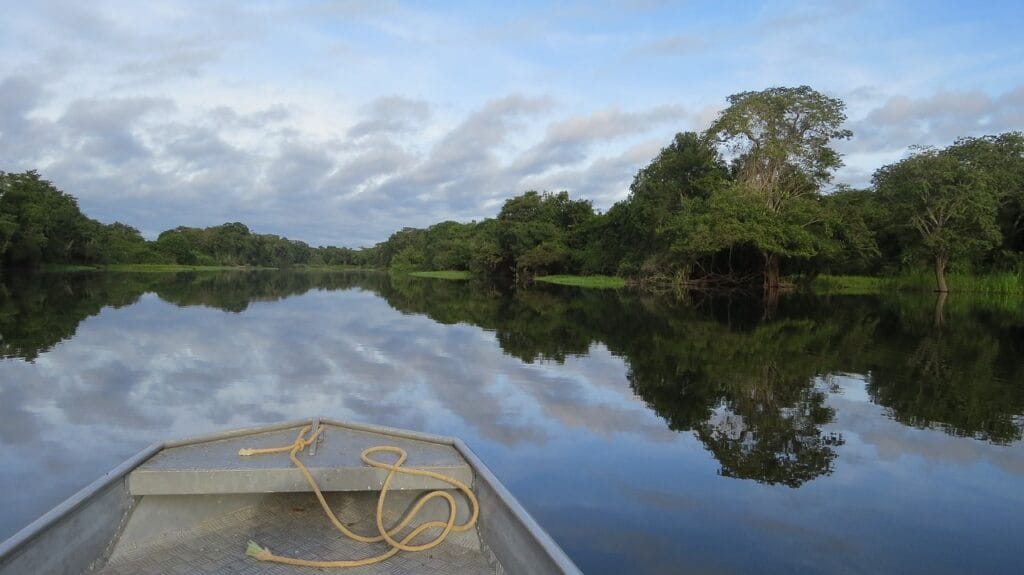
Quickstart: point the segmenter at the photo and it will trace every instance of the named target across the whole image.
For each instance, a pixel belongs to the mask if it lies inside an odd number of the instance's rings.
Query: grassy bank
[[[882,290],[884,285],[883,278],[864,276],[825,276],[817,276],[812,284],[812,288],[816,293],[859,295],[874,294]]]
[[[625,286],[625,279],[618,277],[597,275],[595,276],[554,275],[552,276],[543,276],[535,278],[536,281],[562,285],[590,288],[607,289],[617,289]]]
[[[45,264],[39,267],[39,271],[46,272],[68,272],[91,271],[101,269],[96,266],[75,265],[67,264]]]
[[[170,272],[193,271],[244,271],[262,269],[274,269],[272,268],[265,268],[238,266],[200,265],[158,264],[116,264],[114,265],[101,266],[97,268],[106,271],[127,272]]]
[[[835,293],[852,295],[878,293],[882,291],[907,291],[934,292],[936,287],[935,277],[931,272],[920,271],[893,276],[880,277],[858,276],[818,276],[812,284],[812,289],[819,293]],[[947,275],[947,284],[950,292],[971,293],[1004,294],[1017,295],[1024,294],[1024,273],[1001,273],[981,275],[951,274]]]
[[[424,271],[410,272],[408,275],[425,278],[429,278],[451,280],[467,280],[472,278],[472,274],[468,271],[450,270],[445,270],[441,271]]]

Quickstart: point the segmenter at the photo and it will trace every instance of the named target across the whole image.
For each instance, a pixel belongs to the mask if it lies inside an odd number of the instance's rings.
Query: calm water
[[[1019,302],[857,297],[786,297],[769,309],[757,300],[695,298],[687,303],[618,293],[541,288],[509,294],[481,285],[423,280],[392,281],[380,274],[229,273],[225,274],[86,274],[7,277],[0,288],[0,536],[4,538],[152,441],[227,428],[318,415],[420,429],[464,438],[587,573],[880,572],[922,573],[1021,572],[1024,507],[1024,309]]]

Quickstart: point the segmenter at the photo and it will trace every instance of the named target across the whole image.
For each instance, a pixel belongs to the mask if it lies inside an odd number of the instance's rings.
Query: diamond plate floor
[[[335,530],[311,494],[281,494],[188,528],[175,530],[116,551],[109,562],[93,573],[105,575],[189,574],[212,573],[257,574],[322,574],[328,571],[258,561],[244,554],[247,542],[253,540],[281,555],[324,560],[360,558],[379,554],[388,548],[384,544],[368,545],[352,541]],[[338,570],[346,575],[393,574],[485,574],[502,573],[500,565],[491,564],[487,550],[482,551],[473,529],[428,551],[414,553],[402,552],[378,565]],[[376,502],[375,493],[330,493],[328,500],[338,517],[358,533],[376,533],[374,514]],[[386,513],[385,525],[398,521],[398,512]],[[429,532],[416,540],[420,544],[430,538]]]

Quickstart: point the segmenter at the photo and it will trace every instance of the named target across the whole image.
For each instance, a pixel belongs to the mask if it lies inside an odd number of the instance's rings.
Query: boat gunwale
[[[366,423],[348,422],[322,417],[312,417],[258,427],[248,427],[194,436],[178,440],[155,442],[144,448],[71,496],[63,501],[4,541],[0,541],[0,562],[18,552],[19,548],[23,547],[84,505],[93,497],[114,483],[126,480],[129,473],[153,456],[166,449],[287,429],[319,422],[349,429],[409,439],[453,446],[476,473],[481,481],[485,481],[515,518],[519,520],[541,548],[564,573],[575,574],[582,573],[560,547],[515,498],[486,465],[464,441],[458,438],[431,434]]]
[[[68,515],[88,503],[91,498],[118,481],[122,481],[126,479],[127,474],[164,448],[164,442],[155,442],[143,449],[60,503],[4,541],[0,542],[0,561],[17,552],[19,548],[28,543],[62,520]]]

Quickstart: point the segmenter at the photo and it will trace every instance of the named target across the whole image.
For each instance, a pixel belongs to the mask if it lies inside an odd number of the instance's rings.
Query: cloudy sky
[[[36,170],[78,199],[86,213],[104,222],[123,221],[151,236],[176,225],[204,226],[240,220],[259,233],[274,233],[320,245],[371,246],[402,226],[424,226],[447,219],[466,221],[494,215],[504,199],[529,189],[566,190],[603,210],[626,195],[631,177],[680,131],[704,129],[733,92],[806,84],[845,101],[854,138],[841,146],[847,163],[835,181],[864,186],[875,168],[901,157],[912,144],[946,145],[956,137],[1024,129],[1024,6],[1016,2],[841,0],[830,2],[749,2],[632,0],[498,3],[256,0],[250,2],[0,1],[5,7],[0,29],[0,171]]]

